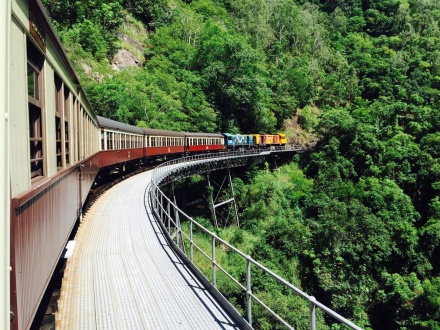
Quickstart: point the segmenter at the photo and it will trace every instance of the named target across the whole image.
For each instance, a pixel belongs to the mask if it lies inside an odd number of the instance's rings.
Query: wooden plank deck
[[[202,285],[188,270],[168,244],[144,203],[144,193],[151,179],[151,171],[130,178],[114,186],[101,196],[88,211],[75,237],[76,245],[72,255],[66,265],[56,319],[56,329],[231,329],[239,329],[221,308]]]

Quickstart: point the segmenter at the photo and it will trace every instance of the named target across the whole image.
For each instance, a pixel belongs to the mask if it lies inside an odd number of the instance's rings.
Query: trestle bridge
[[[256,273],[264,273],[285,289],[304,298],[305,309],[309,315],[310,329],[317,329],[317,309],[352,329],[361,329],[354,324],[285,280],[260,263],[236,248],[180,210],[174,199],[163,192],[162,187],[180,178],[235,167],[244,166],[251,161],[262,160],[273,154],[298,152],[299,149],[262,151],[253,151],[217,154],[207,154],[177,159],[162,164],[152,171],[132,177],[113,187],[97,201],[86,215],[76,237],[76,247],[66,269],[57,318],[57,326],[62,329],[93,328],[151,328],[252,329],[254,308],[262,308],[287,329],[295,329],[265,299],[253,291],[252,281]],[[245,311],[241,313],[219,292],[217,280],[219,276],[240,288],[245,298]],[[222,248],[240,257],[245,278],[236,278],[226,270],[216,256]],[[197,268],[196,255],[207,261],[211,269],[210,274],[204,274]],[[197,243],[196,232],[209,236],[212,244],[208,250]]]

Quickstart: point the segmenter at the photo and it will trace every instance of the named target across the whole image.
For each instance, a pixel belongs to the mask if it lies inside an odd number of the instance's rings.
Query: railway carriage
[[[222,134],[210,133],[185,133],[185,148],[187,153],[194,153],[205,152],[220,151],[225,150],[224,136]]]
[[[101,132],[101,138],[99,160],[100,168],[111,166],[117,164],[122,166],[126,163],[133,162],[137,163],[145,156],[144,151],[144,132],[142,129],[99,116],[97,116]]]
[[[2,83],[6,84],[9,102],[5,111],[8,115],[10,175],[7,189],[10,195],[10,282],[10,304],[11,318],[10,329],[25,329],[29,328],[76,220],[81,217],[82,207],[99,168],[99,133],[98,122],[75,73],[51,25],[40,0],[8,0],[1,8],[7,21],[6,30],[8,41],[1,47],[7,55],[7,74]]]
[[[154,157],[166,155],[172,155],[183,154],[185,151],[185,134],[181,132],[167,131],[168,130],[151,129],[141,128],[145,135],[144,139],[145,153],[145,157]]]

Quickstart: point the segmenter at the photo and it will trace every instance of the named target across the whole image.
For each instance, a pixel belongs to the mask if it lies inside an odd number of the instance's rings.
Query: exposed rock
[[[124,41],[133,46],[140,51],[143,51],[143,47],[141,43],[138,41],[133,39],[126,34],[120,33],[119,35],[118,33],[118,38]]]
[[[319,140],[319,136],[316,133],[304,130],[302,126],[299,123],[299,117],[300,116],[296,115],[290,119],[286,119],[283,125],[288,139],[288,143],[296,145],[301,147],[305,149],[312,149],[316,145]]]
[[[141,66],[141,62],[139,60],[134,54],[129,51],[125,49],[120,49],[114,57],[111,64],[112,64],[112,68],[117,71],[121,70],[125,67],[134,66]]]
[[[90,75],[92,71],[92,68],[86,64],[84,63],[82,63],[82,65],[84,72],[88,75]]]

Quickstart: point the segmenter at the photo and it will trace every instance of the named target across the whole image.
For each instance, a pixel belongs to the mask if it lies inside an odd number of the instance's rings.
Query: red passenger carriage
[[[160,155],[161,156],[173,154],[183,154],[185,150],[185,134],[181,132],[177,132],[164,130],[142,128],[142,130],[145,135],[144,141],[145,151],[145,156],[148,157],[156,156]]]
[[[215,151],[220,151],[225,149],[224,138],[222,134],[210,133],[185,133],[186,152],[193,153]]]
[[[117,164],[121,164],[138,160],[144,157],[144,150],[143,145],[144,133],[142,129],[99,116],[97,116],[101,132],[100,133],[101,140],[99,158],[100,169],[101,168]]]

